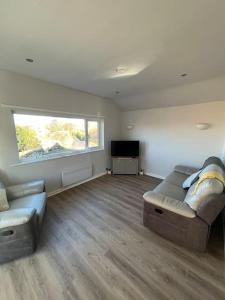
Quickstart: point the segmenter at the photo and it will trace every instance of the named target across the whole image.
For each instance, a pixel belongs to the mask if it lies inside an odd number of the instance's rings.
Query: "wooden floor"
[[[143,193],[154,188],[160,181],[146,176],[137,177],[133,176],[104,176],[52,197],[48,201],[48,209],[44,224],[40,243],[37,251],[34,255],[0,266],[0,300],[11,300],[80,299],[84,300],[101,299],[147,299],[151,300],[158,299],[205,299],[225,299],[225,272],[221,243],[215,243],[211,241],[209,252],[204,254],[196,254],[165,240],[142,226]]]

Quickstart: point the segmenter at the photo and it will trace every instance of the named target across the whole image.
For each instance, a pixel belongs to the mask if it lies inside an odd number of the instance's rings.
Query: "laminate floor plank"
[[[110,300],[130,299],[169,300],[187,300],[192,299],[219,300],[225,299],[225,273],[222,244],[216,237],[210,241],[208,252],[202,254],[193,252],[178,246],[164,239],[144,227],[142,223],[143,203],[142,193],[155,188],[161,181],[155,178],[147,176],[112,176],[106,175],[99,178],[63,192],[48,199],[47,211],[38,248],[33,255],[0,266],[0,300],[62,300],[66,299],[89,300],[103,299]]]

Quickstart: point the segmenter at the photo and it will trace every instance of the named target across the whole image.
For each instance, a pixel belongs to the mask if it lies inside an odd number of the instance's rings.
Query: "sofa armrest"
[[[21,209],[17,209],[1,212],[0,213],[0,230],[9,227],[16,226],[24,224],[30,221],[31,217],[32,218],[36,211],[34,208],[23,208]]]
[[[196,212],[199,217],[204,220],[207,224],[211,225],[212,223],[225,206],[225,193],[219,195],[217,194],[208,195],[204,200],[199,207]]]
[[[34,181],[22,184],[14,185],[6,187],[6,191],[8,199],[11,200],[34,194],[42,193],[45,189],[44,180],[36,180],[38,181]]]
[[[182,173],[188,175],[190,175],[198,171],[199,171],[199,169],[192,167],[185,166],[181,165],[176,165],[174,169],[176,172]]]
[[[196,216],[196,214],[194,210],[190,208],[187,204],[183,202],[173,198],[165,196],[159,193],[157,193],[153,191],[148,191],[150,192],[146,192],[143,196],[144,200],[163,209],[165,209],[169,211],[171,211],[179,215],[181,215],[190,218],[195,218]]]

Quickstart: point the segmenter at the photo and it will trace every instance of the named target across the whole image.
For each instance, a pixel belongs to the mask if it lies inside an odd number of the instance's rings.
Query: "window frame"
[[[100,117],[75,114],[71,113],[64,113],[59,112],[55,113],[51,113],[50,111],[43,111],[11,110],[12,114],[14,129],[18,163],[16,164],[26,164],[46,161],[56,159],[74,156],[104,150],[104,117]],[[85,149],[81,150],[75,150],[70,153],[63,152],[55,154],[53,153],[40,158],[41,159],[23,158],[19,157],[19,150],[17,140],[16,129],[16,125],[15,120],[13,116],[15,114],[31,115],[39,116],[43,116],[56,118],[79,119],[84,119],[85,135]],[[88,147],[88,121],[94,121],[98,123],[98,139],[99,145],[95,147]]]
[[[91,149],[95,150],[99,148],[101,145],[101,122],[99,120],[92,118],[88,118],[86,119],[85,120],[86,139],[86,149],[92,150]],[[88,137],[88,122],[97,122],[98,130],[98,139],[99,145],[94,147],[89,147],[88,144],[89,144]]]

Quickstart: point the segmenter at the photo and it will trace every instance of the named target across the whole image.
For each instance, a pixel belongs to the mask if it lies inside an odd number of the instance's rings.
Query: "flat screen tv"
[[[111,156],[116,157],[138,157],[139,155],[139,141],[111,141]]]

